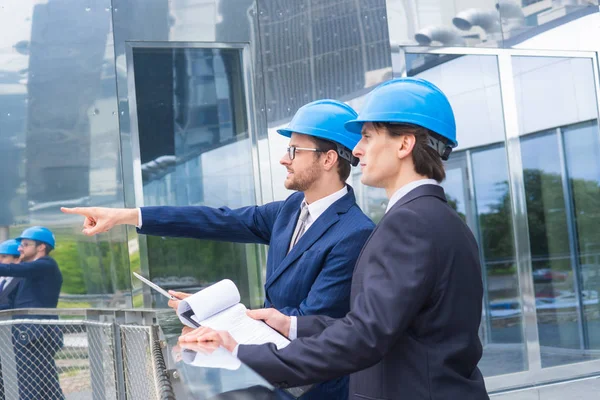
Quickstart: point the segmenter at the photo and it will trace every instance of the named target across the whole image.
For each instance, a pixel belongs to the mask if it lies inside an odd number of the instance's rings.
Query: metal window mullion
[[[523,336],[525,340],[529,372],[534,372],[542,369],[534,286],[532,273],[531,252],[530,247],[524,175],[521,154],[519,125],[511,55],[507,53],[498,54],[498,62],[503,111],[505,123],[506,147],[509,176],[509,188],[511,196],[512,218],[519,286],[521,297],[523,321]]]

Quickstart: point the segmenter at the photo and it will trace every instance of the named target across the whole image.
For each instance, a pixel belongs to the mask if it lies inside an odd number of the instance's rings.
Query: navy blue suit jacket
[[[317,316],[298,317],[298,339],[279,351],[271,344],[258,346],[240,345],[237,353],[240,360],[279,387],[299,386],[351,373],[350,380],[350,399],[396,399],[425,400],[460,399],[480,400],[488,399],[482,375],[477,367],[482,354],[482,347],[478,336],[483,292],[478,247],[470,230],[446,201],[443,189],[435,185],[423,185],[411,191],[386,213],[361,252],[353,275],[351,311],[342,319]]]
[[[31,262],[24,262],[17,264],[0,264],[0,276],[10,276],[19,278],[23,278],[20,285],[14,300],[14,308],[56,308],[63,280],[61,272],[55,260],[49,256],[45,256]]]
[[[348,193],[329,207],[307,230],[288,254],[288,250],[304,196],[301,192],[294,193],[284,201],[273,202],[262,206],[251,206],[233,210],[226,207],[216,209],[207,207],[142,207],[142,228],[137,231],[143,234],[184,237],[246,243],[269,244],[265,288],[265,307],[273,307],[288,315],[325,315],[333,317],[341,317],[349,311],[351,280],[356,260],[363,245],[374,228],[374,223],[358,208],[352,188],[348,185]],[[329,398],[340,398],[338,393],[329,393]],[[313,389],[312,398],[319,390]]]
[[[18,291],[19,285],[21,278],[13,278],[9,283],[9,284],[5,286],[0,294],[0,311],[14,309],[14,303],[17,291]]]
[[[61,272],[55,260],[48,255],[31,262],[24,262],[17,264],[0,264],[0,276],[10,276],[22,278],[14,298],[13,308],[56,308],[63,280]],[[62,335],[57,326],[32,325],[24,324],[15,327],[13,341],[23,345],[31,344],[43,337],[44,342],[51,343],[56,348],[60,348],[62,344]],[[15,316],[15,318],[26,318],[30,319],[41,318],[48,319],[52,317],[26,315],[28,316]]]

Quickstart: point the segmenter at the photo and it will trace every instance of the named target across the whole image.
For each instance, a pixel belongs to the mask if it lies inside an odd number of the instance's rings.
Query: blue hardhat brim
[[[393,123],[402,123],[411,124],[424,127],[447,139],[450,143],[452,147],[457,147],[459,142],[448,139],[446,134],[441,133],[453,130],[452,127],[437,119],[427,115],[411,113],[394,112],[392,113],[370,113],[368,116],[349,121],[344,124],[347,131],[354,133],[361,134],[364,123],[370,122]]]
[[[311,136],[330,141],[340,144],[352,151],[360,139],[360,131],[358,135],[353,132],[347,132],[344,134],[314,127],[300,126],[296,125],[293,130],[285,128],[279,129],[276,131],[282,135],[289,138],[292,136],[292,133],[305,134],[303,135]],[[351,133],[353,137],[349,137],[348,133]]]
[[[23,239],[31,240],[40,242],[50,246],[51,249],[54,249],[55,245],[45,240],[40,240],[39,238],[24,236],[22,236],[15,239],[16,240],[20,243]]]

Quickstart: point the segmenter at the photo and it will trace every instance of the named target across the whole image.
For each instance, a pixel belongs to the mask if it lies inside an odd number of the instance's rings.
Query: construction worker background
[[[13,303],[13,308],[56,308],[63,280],[62,275],[55,260],[49,255],[55,246],[55,238],[51,231],[44,227],[36,226],[24,230],[20,237],[16,239],[19,244],[20,264],[0,263],[0,276],[21,278]],[[19,396],[20,400],[39,399],[57,400],[64,398],[59,382],[54,356],[63,344],[62,332],[58,326],[39,325],[23,323],[14,325],[12,338],[17,368],[17,376],[19,388]],[[23,315],[15,315],[14,319],[48,319],[48,316]]]
[[[14,309],[14,299],[20,282],[22,278],[17,278],[10,276],[0,276],[0,310]],[[0,264],[14,264],[18,263],[21,256],[19,249],[19,243],[17,240],[11,239],[0,244]]]
[[[14,308],[14,300],[21,278],[8,277],[0,277],[0,311],[5,310],[9,310]],[[13,239],[0,243],[0,263],[9,264],[18,263],[20,258],[19,242]],[[1,358],[0,359],[0,400],[4,400],[5,396],[4,387],[4,379],[3,381]]]

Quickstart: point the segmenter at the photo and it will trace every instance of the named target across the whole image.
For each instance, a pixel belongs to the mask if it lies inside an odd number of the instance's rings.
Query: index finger
[[[69,208],[65,207],[61,207],[61,211],[64,213],[69,214],[73,214],[85,216],[91,216],[91,213],[88,208],[82,207]]]

